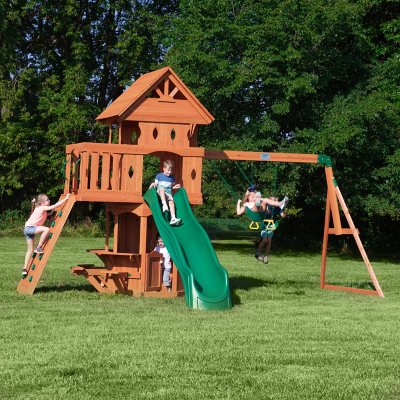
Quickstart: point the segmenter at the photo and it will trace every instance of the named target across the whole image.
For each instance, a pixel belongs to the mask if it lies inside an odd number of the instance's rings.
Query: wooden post
[[[330,202],[327,194],[326,205],[325,217],[324,232],[323,236],[322,255],[321,265],[320,282],[320,288],[324,288],[325,284],[326,266],[327,257],[328,241],[329,233],[330,215],[331,211],[330,206]]]
[[[139,253],[142,254],[144,256],[146,253],[147,232],[147,217],[145,216],[141,216],[140,219],[140,234]]]
[[[112,124],[110,124],[109,127],[109,136],[108,143],[111,144],[112,142]]]
[[[340,235],[341,233],[341,224],[339,210],[333,182],[333,174],[332,167],[325,167],[325,172],[328,190],[327,193],[327,198],[330,202],[330,207],[332,214],[333,222],[334,224],[335,234]]]
[[[109,244],[110,226],[110,213],[107,209],[106,211],[106,218],[105,231],[106,229],[105,236],[105,250],[108,251],[109,251]]]
[[[119,214],[114,214],[114,235],[113,248],[113,252],[116,253],[118,252],[118,237],[119,219]]]
[[[64,190],[64,194],[66,194],[70,192],[70,185],[71,173],[72,155],[69,153],[66,154],[65,169],[65,175]]]

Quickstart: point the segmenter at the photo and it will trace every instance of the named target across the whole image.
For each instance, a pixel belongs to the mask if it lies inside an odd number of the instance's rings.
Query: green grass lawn
[[[101,247],[104,239],[64,237],[60,239],[50,259],[36,293],[32,296],[19,295],[16,291],[25,250],[24,238],[3,238],[0,244],[0,399],[281,399],[400,399],[400,265],[384,260],[371,260],[385,295],[384,299],[341,292],[321,291],[319,287],[320,253],[274,252],[267,266],[254,259],[252,242],[245,240],[219,240],[214,242],[218,257],[229,273],[234,307],[226,312],[206,312],[186,309],[184,298],[170,299],[153,299],[100,295],[83,278],[72,275],[68,268],[79,263],[97,262],[95,256],[84,252],[88,248]],[[336,283],[346,283],[368,287],[368,277],[362,261],[336,256],[328,260],[328,281]]]

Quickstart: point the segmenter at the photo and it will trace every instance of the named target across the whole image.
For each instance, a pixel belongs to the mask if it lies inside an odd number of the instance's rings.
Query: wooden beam
[[[337,285],[325,285],[324,288],[325,289],[337,291],[343,291],[356,293],[361,294],[372,295],[376,296],[383,297],[383,293],[381,296],[379,292],[378,292],[374,290],[362,289]]]
[[[340,235],[347,234],[353,234],[353,230],[350,228],[341,228]],[[329,228],[329,234],[333,234],[338,235],[335,230],[334,228]],[[357,228],[356,231],[359,235],[359,231]]]
[[[81,143],[66,145],[66,153],[74,153],[76,156],[81,153],[86,152],[98,152],[103,155],[105,153],[115,154],[113,153],[128,155],[144,155],[156,152],[171,152],[171,146],[163,145],[157,145],[157,147],[151,146],[143,146],[123,144],[113,144],[99,143],[83,142]],[[200,147],[174,147],[173,152],[178,155],[183,156],[193,156],[204,157],[205,149]]]
[[[179,91],[178,87],[175,87],[171,92],[169,95],[169,97],[174,98],[175,94]]]
[[[331,167],[325,167],[325,172],[328,190],[327,193],[327,197],[330,203],[331,210],[335,233],[336,235],[340,235],[342,230],[340,217],[338,204],[334,186],[334,181],[333,172]]]
[[[286,162],[303,163],[307,163],[318,164],[318,155],[312,154],[284,153],[273,153],[259,152],[241,151],[219,150],[205,150],[205,155],[203,156],[207,159],[234,160],[252,161],[267,162]]]
[[[169,90],[169,78],[166,78],[164,82],[164,96],[168,96],[169,92],[168,94]]]
[[[157,94],[158,94],[160,98],[163,97],[163,94],[161,90],[157,87],[156,89],[155,89]]]

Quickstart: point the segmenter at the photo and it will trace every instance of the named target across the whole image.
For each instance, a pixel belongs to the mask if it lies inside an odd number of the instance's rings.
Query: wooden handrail
[[[66,146],[66,153],[70,153],[74,152],[75,154],[79,153],[88,152],[111,153],[133,155],[145,155],[153,153],[166,152],[170,152],[182,156],[204,157],[205,149],[200,147],[174,147],[172,148],[168,146],[157,146],[156,150],[154,146],[143,146],[124,144],[93,143],[91,142],[82,142],[80,143],[71,144]]]

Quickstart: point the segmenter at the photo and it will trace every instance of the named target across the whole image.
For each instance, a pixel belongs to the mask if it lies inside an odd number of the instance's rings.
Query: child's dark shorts
[[[271,240],[274,235],[274,231],[272,230],[262,230],[260,234],[263,239],[266,238],[271,238]]]

